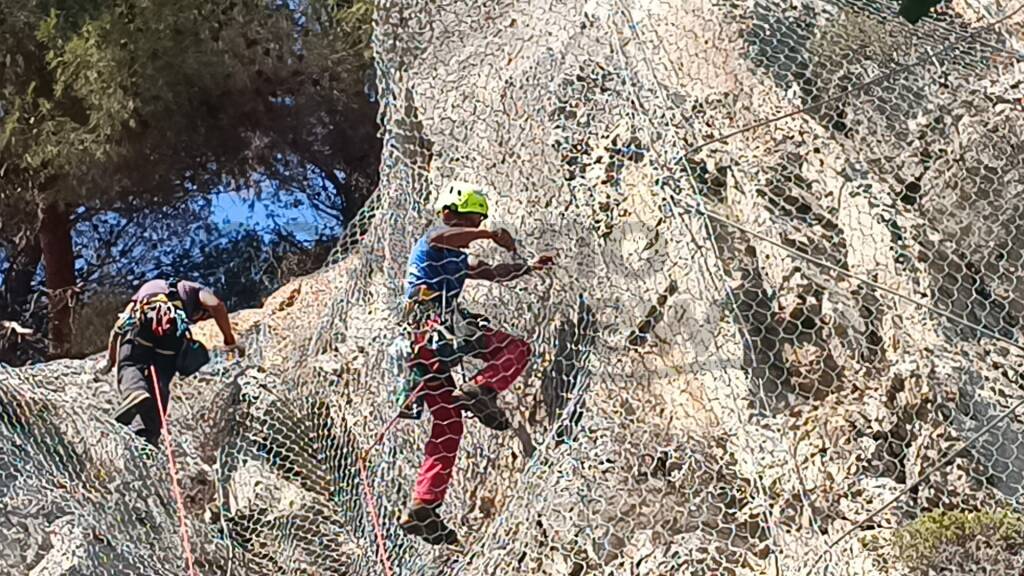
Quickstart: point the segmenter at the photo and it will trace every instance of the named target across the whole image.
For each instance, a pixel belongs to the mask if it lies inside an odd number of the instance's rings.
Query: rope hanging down
[[[176,501],[179,520],[179,527],[183,551],[188,569],[189,576],[199,576],[194,565],[194,559],[191,548],[185,514],[185,508],[178,481],[177,469],[173,454],[170,436],[171,432],[165,414],[162,402],[159,381],[155,366],[150,366],[150,374],[153,382],[155,395],[162,428],[162,434],[168,459],[173,494]]]
[[[375,496],[370,485],[366,462],[366,454],[362,454],[357,457],[358,468],[363,488],[363,494],[372,523],[377,543],[378,553],[378,558],[386,576],[393,576],[393,569],[387,551],[385,540],[375,501]]]
[[[374,441],[357,455],[357,463],[363,490],[363,495],[374,530],[377,545],[378,557],[386,576],[392,576],[394,572],[388,555],[386,543],[376,505],[376,497],[371,486],[367,465],[370,454],[378,445],[382,443],[386,435],[395,424],[399,417],[395,415],[380,429]],[[406,409],[410,403],[417,397],[422,390],[426,382],[421,382],[409,396],[401,406],[400,411]]]

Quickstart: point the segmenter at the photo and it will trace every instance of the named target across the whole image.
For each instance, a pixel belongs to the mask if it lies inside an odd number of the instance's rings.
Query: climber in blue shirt
[[[552,255],[542,255],[529,262],[489,264],[469,256],[465,251],[473,241],[489,240],[509,252],[516,253],[516,242],[508,231],[500,228],[489,231],[480,227],[488,213],[488,203],[479,186],[453,181],[444,191],[438,205],[443,224],[428,230],[415,244],[408,260],[405,291],[406,302],[405,317],[412,347],[408,364],[412,377],[402,398],[401,417],[418,418],[418,402],[426,403],[434,420],[410,506],[399,522],[403,530],[432,544],[455,543],[458,536],[437,514],[449,485],[463,430],[462,412],[467,409],[486,427],[501,431],[510,428],[509,420],[497,403],[497,394],[508,389],[524,371],[532,352],[528,342],[492,327],[485,318],[466,311],[457,305],[466,280],[506,282],[549,267],[554,263]],[[457,389],[450,370],[468,355],[486,362],[481,370]],[[411,397],[416,388],[420,390],[415,398]]]
[[[442,243],[454,234],[455,228],[443,224],[431,228],[416,242],[410,255],[407,268],[406,299],[412,301],[419,297],[421,293],[434,293],[447,303],[454,304],[464,285],[469,269],[469,255],[462,251],[448,247]],[[511,238],[506,231],[500,229],[490,234],[499,235],[503,240],[506,234]],[[497,243],[498,239],[490,238]]]

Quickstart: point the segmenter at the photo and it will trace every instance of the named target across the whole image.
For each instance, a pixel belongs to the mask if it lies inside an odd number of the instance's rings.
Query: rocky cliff
[[[1019,515],[1024,469],[1020,339],[1024,142],[1022,12],[995,4],[956,1],[914,28],[897,19],[895,3],[594,0],[586,2],[380,2],[374,42],[386,143],[380,188],[326,270],[286,286],[259,310],[239,315],[253,353],[243,361],[217,360],[198,376],[176,384],[171,423],[194,563],[203,574],[385,574],[389,565],[396,574],[1009,574],[1024,568],[1024,523]],[[469,421],[446,514],[463,536],[463,550],[429,548],[402,536],[393,523],[406,500],[426,437],[426,422],[399,422],[369,456],[365,484],[355,460],[394,414],[388,346],[395,336],[405,255],[431,218],[427,205],[447,178],[478,180],[492,188],[493,222],[514,232],[526,253],[557,249],[558,269],[505,286],[472,286],[466,304],[531,341],[535,354],[525,375],[502,401],[515,418],[514,430],[500,435]],[[142,448],[106,417],[115,399],[111,382],[89,376],[82,363],[64,362],[4,373],[0,379],[0,524],[4,569],[14,574],[181,574],[186,563],[164,454]],[[368,487],[382,519],[379,543],[365,502]],[[486,247],[480,256],[505,257]]]

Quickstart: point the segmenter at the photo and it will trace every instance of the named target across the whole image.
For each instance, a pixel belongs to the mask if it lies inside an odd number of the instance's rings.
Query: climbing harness
[[[150,347],[159,354],[176,356],[176,371],[182,377],[187,377],[197,372],[211,360],[207,347],[191,335],[191,323],[184,308],[184,303],[177,291],[177,280],[169,280],[167,293],[149,297],[142,301],[131,301],[119,315],[114,330],[120,338],[127,338],[140,345]],[[183,341],[178,350],[158,349],[153,343],[139,336],[138,329],[145,323],[149,323],[153,335],[159,338],[172,333]]]
[[[152,326],[153,332],[157,337],[167,335],[172,329],[176,329],[178,337],[184,337],[191,323],[184,309],[184,303],[177,290],[178,280],[172,279],[167,281],[168,289],[166,293],[151,296],[141,301],[133,301],[129,303],[119,316],[115,329],[123,333],[140,324],[148,317],[152,318]]]
[[[402,333],[393,340],[388,352],[396,382],[394,398],[400,405],[399,417],[416,420],[422,417],[424,400],[413,393],[430,379],[446,378],[466,358],[484,349],[486,329],[492,324],[486,316],[472,313],[455,305],[448,306],[443,294],[421,287],[416,297],[407,301],[403,312]],[[429,350],[433,357],[428,360],[422,358],[421,353],[424,349]]]

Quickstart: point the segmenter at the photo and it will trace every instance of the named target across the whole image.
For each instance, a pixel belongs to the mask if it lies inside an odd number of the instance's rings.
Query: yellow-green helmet
[[[481,186],[470,183],[458,181],[452,181],[447,184],[441,194],[436,205],[438,213],[442,213],[447,208],[461,214],[478,214],[486,217],[488,213],[488,203]]]

